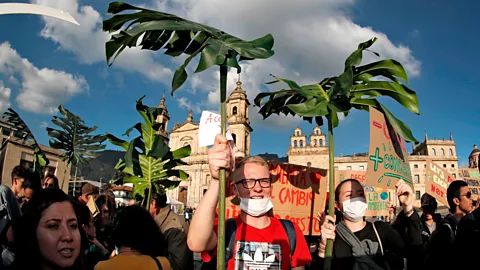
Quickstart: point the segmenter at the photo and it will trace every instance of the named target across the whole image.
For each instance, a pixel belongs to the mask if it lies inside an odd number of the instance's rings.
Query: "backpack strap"
[[[158,270],[163,270],[163,268],[160,262],[156,257],[152,256],[150,257],[156,262]]]
[[[234,218],[230,218],[226,220],[225,237],[225,243],[229,245],[226,246],[225,263],[226,267],[228,265],[228,261],[232,258],[234,249],[234,244],[236,236],[236,230],[237,228],[236,221]]]
[[[372,225],[377,238],[378,242],[380,246],[382,256],[384,256],[384,252],[382,243],[381,238],[380,238],[377,230],[375,224],[375,222],[372,222]]]
[[[291,254],[292,258],[295,252],[296,244],[296,233],[293,224],[290,220],[283,219],[279,219],[281,223],[287,234],[290,247]]]

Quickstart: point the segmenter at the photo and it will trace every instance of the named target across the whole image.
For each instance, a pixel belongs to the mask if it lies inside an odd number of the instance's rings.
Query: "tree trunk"
[[[225,260],[225,208],[226,186],[226,174],[225,169],[221,169],[219,177],[219,202],[218,225],[218,235],[217,254],[218,252],[217,261],[217,269],[222,270],[226,269]],[[226,121],[227,123],[226,114],[226,88],[228,69],[227,65],[220,65],[220,96],[221,128],[221,134],[225,136],[226,134]]]
[[[328,132],[329,154],[329,201],[328,214],[335,218],[335,210],[334,206],[335,198],[334,194],[335,188],[334,159],[334,144],[333,129],[332,120],[330,115],[327,116],[328,126]],[[326,252],[325,257],[324,268],[325,270],[330,269],[331,259],[332,259],[333,243],[333,239],[328,239],[326,247]],[[336,113],[336,112],[333,111],[329,114]]]

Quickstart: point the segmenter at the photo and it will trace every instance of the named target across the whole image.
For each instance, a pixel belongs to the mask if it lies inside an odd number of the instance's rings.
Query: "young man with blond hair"
[[[229,185],[240,199],[241,214],[231,221],[235,229],[233,235],[229,234],[229,222],[227,220],[226,239],[232,239],[232,243],[225,241],[227,265],[227,270],[233,270],[268,266],[268,269],[279,269],[284,270],[291,269],[300,270],[311,261],[311,255],[304,237],[298,226],[288,221],[276,219],[267,214],[274,207],[270,200],[272,184],[268,164],[260,157],[249,157],[238,163],[232,176],[231,165],[234,159],[228,140],[223,135],[216,135],[214,146],[208,151],[209,164],[212,180],[209,187],[201,201],[191,222],[187,242],[190,249],[194,252],[201,252],[203,261],[209,261],[214,253],[217,245],[217,227],[215,223],[216,210],[219,197],[219,172],[221,168],[226,169],[228,179],[232,180]],[[290,243],[293,235],[296,243]],[[228,246],[233,246],[233,250],[229,250]],[[290,227],[290,238],[287,233]]]

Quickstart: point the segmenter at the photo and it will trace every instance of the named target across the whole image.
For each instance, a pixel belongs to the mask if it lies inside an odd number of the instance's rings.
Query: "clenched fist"
[[[226,169],[227,178],[231,172],[232,168],[231,168],[234,163],[234,156],[231,145],[224,135],[220,134],[216,135],[213,147],[208,150],[208,157],[209,165],[211,176],[213,180],[219,180],[219,173],[220,169]]]

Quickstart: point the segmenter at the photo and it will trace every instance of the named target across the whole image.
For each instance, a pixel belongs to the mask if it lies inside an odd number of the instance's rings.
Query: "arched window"
[[[207,174],[206,177],[206,182],[204,184],[206,185],[210,183],[211,179],[211,178],[210,174]]]
[[[300,131],[297,131],[296,134],[298,136],[300,136]]]
[[[319,139],[319,146],[323,146],[324,144],[323,143],[323,139]]]
[[[233,139],[234,143],[235,145],[236,143],[236,134],[232,134]]]
[[[432,153],[435,157],[436,153],[436,150],[434,149],[432,149]]]
[[[298,147],[297,146],[297,140],[294,140],[294,148]]]
[[[449,155],[452,156],[453,156],[453,150],[451,149],[449,149]]]
[[[319,131],[318,128],[315,132],[316,135],[319,135]]]
[[[232,112],[233,115],[236,115],[237,113],[237,108],[238,107],[234,106]]]
[[[300,140],[300,147],[303,147],[303,140]]]
[[[317,139],[314,139],[313,141],[313,145],[316,146],[317,146]]]
[[[441,155],[444,156],[445,154],[445,152],[443,148],[441,148]]]

